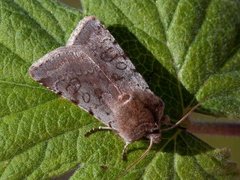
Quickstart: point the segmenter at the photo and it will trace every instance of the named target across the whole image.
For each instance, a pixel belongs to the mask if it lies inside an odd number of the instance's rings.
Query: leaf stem
[[[221,122],[217,123],[203,122],[199,122],[191,121],[191,123],[188,127],[187,130],[190,132],[200,134],[209,134],[214,135],[231,136],[240,136],[240,123],[236,123],[232,122],[233,123]]]

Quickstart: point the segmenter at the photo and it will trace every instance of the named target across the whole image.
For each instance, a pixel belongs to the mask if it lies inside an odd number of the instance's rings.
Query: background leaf
[[[101,125],[98,121],[71,103],[57,96],[29,78],[27,71],[31,64],[46,53],[58,47],[63,46],[78,22],[83,16],[79,11],[71,9],[53,1],[45,0],[0,0],[0,61],[1,65],[0,74],[0,169],[1,179],[35,179],[55,177],[68,172],[72,169],[77,170],[72,179],[87,179],[91,178],[108,179],[116,178],[135,159],[146,149],[148,143],[137,142],[130,146],[127,163],[121,160],[121,152],[123,147],[120,138],[110,132],[94,134],[87,139],[84,135],[89,129]],[[239,116],[239,42],[240,2],[236,0],[199,0],[194,1],[182,0],[160,0],[156,1],[149,0],[135,1],[101,0],[83,0],[85,14],[93,14],[103,21],[130,57],[137,68],[143,75],[155,93],[163,98],[166,104],[166,112],[173,120],[181,117],[186,107],[197,100],[201,101],[207,99],[204,104],[205,112],[236,116]],[[238,178],[239,174],[235,164],[229,161],[229,152],[225,149],[214,149],[190,134],[181,130],[175,130],[164,134],[161,144],[155,146],[147,158],[126,174],[125,178],[139,179],[140,178],[159,179],[163,178],[186,179],[192,178],[205,179]]]

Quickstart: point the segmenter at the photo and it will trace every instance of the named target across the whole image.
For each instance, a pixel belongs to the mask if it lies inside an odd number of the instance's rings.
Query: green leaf
[[[1,66],[0,73],[0,179],[42,179],[54,177],[67,173],[72,169],[76,170],[71,179],[114,179],[122,174],[127,166],[145,150],[148,144],[143,141],[134,143],[129,150],[127,163],[121,160],[121,153],[123,146],[122,140],[111,132],[97,133],[88,138],[83,137],[85,133],[93,127],[98,127],[101,123],[71,103],[57,96],[31,79],[27,72],[31,64],[48,52],[58,47],[63,46],[78,22],[84,16],[78,11],[49,0],[0,0],[0,62]],[[109,0],[83,0],[85,14],[94,14],[104,22],[130,57],[137,68],[143,75],[155,93],[162,97],[166,104],[166,113],[173,119],[179,119],[188,105],[197,100],[202,101],[205,112],[226,115],[239,116],[239,81],[240,58],[239,47],[240,2],[236,0],[156,0],[129,1]],[[125,179],[226,179],[239,178],[239,173],[235,163],[230,162],[228,149],[214,149],[190,134],[179,129],[164,133],[162,142],[154,147],[147,157],[125,175]]]

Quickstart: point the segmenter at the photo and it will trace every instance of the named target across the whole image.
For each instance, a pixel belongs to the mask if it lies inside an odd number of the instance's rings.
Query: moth
[[[47,87],[56,93],[71,101],[94,116],[102,122],[106,126],[92,129],[87,135],[98,130],[113,130],[124,140],[125,144],[123,151],[123,157],[125,157],[127,146],[133,142],[145,138],[149,139],[150,143],[149,147],[145,153],[150,149],[153,143],[159,143],[161,139],[161,126],[168,118],[163,114],[164,110],[164,103],[161,98],[157,96],[150,90],[148,85],[140,74],[136,71],[135,67],[111,34],[94,16],[89,16],[81,20],[67,42],[66,46],[58,48],[48,53],[31,66],[29,70],[30,75],[34,80]],[[176,127],[176,124],[170,128]]]

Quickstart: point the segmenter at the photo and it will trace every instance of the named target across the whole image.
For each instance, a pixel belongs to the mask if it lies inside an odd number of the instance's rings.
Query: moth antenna
[[[170,127],[168,128],[162,129],[161,132],[167,131],[173,129],[177,127],[185,120],[186,120],[186,119],[189,115],[191,113],[201,105],[201,103],[199,103],[196,105],[183,116],[180,120]]]
[[[153,144],[153,137],[150,136],[150,142],[148,147],[146,151],[145,149],[145,151],[138,159],[133,162],[128,166],[127,167],[124,172],[120,174],[117,178],[118,180],[121,176],[122,178],[130,169],[136,165],[143,159],[144,159],[150,150]]]
[[[136,165],[143,159],[144,159],[149,152],[152,147],[153,143],[153,137],[150,136],[150,142],[148,147],[146,151],[145,149],[145,152],[136,160],[129,165],[126,169],[126,171],[127,171]]]

